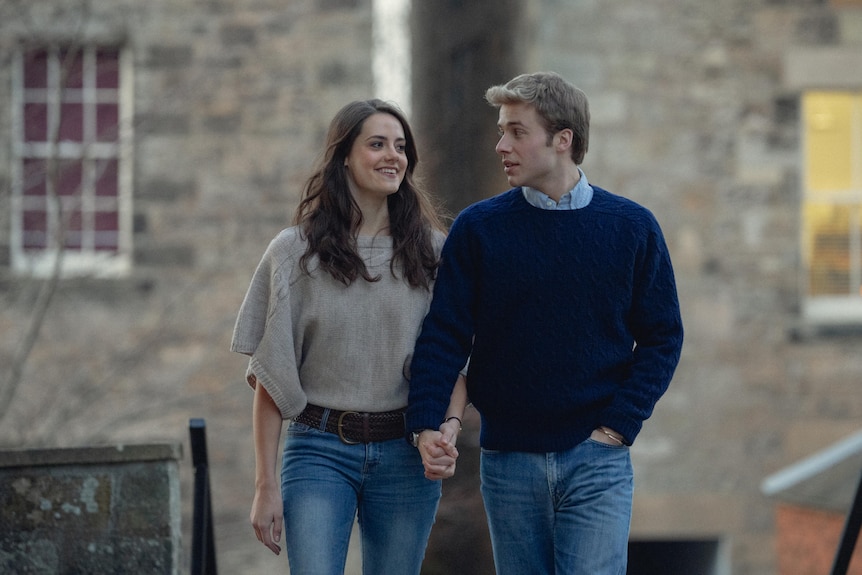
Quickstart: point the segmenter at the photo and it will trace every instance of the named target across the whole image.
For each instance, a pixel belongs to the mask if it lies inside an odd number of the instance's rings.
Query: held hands
[[[250,515],[250,521],[254,529],[257,539],[278,556],[282,548],[276,543],[280,542],[283,528],[283,502],[278,488],[270,486],[256,488]]]
[[[457,438],[460,428],[460,420],[453,418],[441,424],[438,431],[430,430],[425,430],[419,435],[418,447],[425,470],[425,477],[432,480],[440,480],[454,476],[458,451],[456,447]]]

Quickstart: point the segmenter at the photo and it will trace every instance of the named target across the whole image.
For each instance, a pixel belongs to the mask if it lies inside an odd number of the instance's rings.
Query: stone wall
[[[458,177],[431,190],[457,204],[480,181],[487,196],[501,183],[492,129],[458,121],[452,110],[473,109],[486,86],[524,70],[555,69],[587,91],[594,112],[591,145],[584,167],[590,181],[648,206],[662,223],[673,257],[687,331],[682,361],[673,383],[633,449],[637,477],[633,537],[643,540],[713,538],[725,545],[734,575],[769,575],[776,571],[774,504],[759,491],[762,478],[858,429],[861,416],[859,333],[826,334],[799,330],[799,94],[812,86],[862,88],[853,55],[862,53],[862,17],[858,2],[810,0],[530,0],[512,3],[513,24],[501,9],[484,19],[463,2],[422,1],[422,32],[425,66],[415,69],[434,90],[416,96],[416,126],[430,126],[440,117],[451,127],[425,156],[440,172],[456,165]],[[242,378],[245,360],[227,352],[235,315],[255,265],[269,239],[287,223],[331,115],[348,99],[371,97],[372,0],[130,0],[50,1],[8,0],[0,4],[0,109],[10,110],[10,61],[18,40],[85,37],[114,39],[132,51],[135,78],[134,267],[126,279],[61,281],[6,416],[0,422],[0,445],[38,447],[141,441],[184,441],[191,416],[207,419],[219,568],[227,572],[272,573],[286,565],[256,542],[247,518],[253,490],[251,395]],[[12,275],[8,267],[9,140],[0,138],[0,367],[13,362],[32,317],[40,283]],[[460,563],[481,570],[488,548],[474,474],[448,486],[437,528],[471,529]],[[486,46],[468,23],[497,22],[514,44]],[[450,77],[461,83],[458,92],[439,91],[434,82]],[[191,494],[190,465],[179,471],[184,494]],[[466,422],[465,446],[474,440],[475,413]],[[9,113],[0,114],[0,134],[10,133]],[[439,41],[448,28],[465,40]],[[190,516],[190,497],[183,496],[183,522]],[[448,56],[458,57],[461,67],[449,70]],[[462,471],[474,470],[475,461],[464,459]]]
[[[4,573],[26,573],[44,575],[71,573],[85,573],[111,575],[118,573],[163,574],[182,573],[188,570],[181,564],[182,552],[179,471],[178,463],[182,458],[181,447],[178,443],[84,448],[0,451],[0,570]]]
[[[258,543],[248,522],[254,480],[251,426],[251,393],[243,378],[246,359],[228,351],[233,322],[252,274],[269,240],[289,222],[302,185],[321,146],[331,116],[349,100],[373,97],[371,0],[65,0],[51,1],[10,0],[0,3],[0,177],[0,385],[5,385],[29,328],[43,282],[14,275],[9,267],[9,226],[11,62],[19,42],[116,42],[131,53],[134,80],[134,261],[130,276],[113,279],[80,278],[60,282],[21,378],[0,425],[1,447],[60,447],[146,441],[187,442],[189,418],[201,417],[207,420],[219,570],[228,573],[272,573],[286,568],[285,556],[276,557]],[[183,534],[190,534],[192,466],[181,466]]]

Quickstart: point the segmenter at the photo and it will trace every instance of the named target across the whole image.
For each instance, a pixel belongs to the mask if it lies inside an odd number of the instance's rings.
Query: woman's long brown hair
[[[408,162],[406,173],[398,191],[387,198],[391,235],[393,239],[393,257],[389,267],[395,276],[397,266],[410,286],[428,289],[435,274],[439,262],[433,246],[433,230],[444,230],[439,217],[424,191],[414,182],[414,172],[419,162],[418,153],[412,131],[404,115],[396,106],[378,99],[351,102],[342,108],[331,121],[326,140],[326,147],[316,169],[305,184],[302,198],[294,216],[294,223],[300,227],[308,242],[308,247],[299,264],[307,274],[309,258],[317,255],[321,268],[347,286],[360,276],[367,281],[378,281],[380,277],[371,277],[356,247],[356,236],[362,222],[362,214],[349,189],[347,175],[344,163],[367,118],[376,113],[390,114],[400,122],[405,134],[405,151]]]

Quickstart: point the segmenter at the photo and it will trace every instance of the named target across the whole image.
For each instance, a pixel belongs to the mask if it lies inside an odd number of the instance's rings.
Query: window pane
[[[118,240],[119,234],[116,232],[96,232],[95,237],[95,244],[94,248],[98,251],[117,251],[119,247]]]
[[[48,55],[46,51],[42,50],[33,50],[24,55],[24,87],[27,89],[43,89],[47,87],[48,69]]]
[[[61,106],[61,115],[59,137],[59,141],[68,141],[79,142],[83,141],[83,105],[78,103],[63,103]]]
[[[82,235],[80,231],[67,231],[65,239],[65,250],[80,250],[82,247]]]
[[[108,212],[96,212],[94,225],[95,231],[95,249],[104,251],[107,250],[118,250],[119,226],[119,215],[115,210]]]
[[[119,222],[118,213],[115,211],[104,211],[95,213],[95,227],[96,231],[117,231],[119,228]]]
[[[808,213],[811,221],[813,241],[810,269],[810,295],[845,295],[849,293],[850,270],[849,211],[848,206],[822,206],[816,217],[810,209]]]
[[[117,104],[96,104],[96,120],[97,140],[101,142],[115,142],[118,138],[119,108]]]
[[[97,58],[96,87],[102,89],[117,89],[119,86],[119,53],[115,50],[102,49],[97,51]]]
[[[76,209],[64,214],[64,216],[66,223],[66,229],[67,237],[72,232],[80,232],[83,228],[83,216],[80,209]]]
[[[70,196],[80,194],[82,183],[82,165],[79,160],[74,162],[64,162],[58,171],[56,187],[56,193],[60,196]]]
[[[806,119],[805,144],[806,170],[806,187],[809,192],[837,190],[848,190],[852,185],[852,163],[851,159],[852,141],[852,95],[848,93],[813,93],[805,95],[804,104],[804,111]]]
[[[60,58],[61,75],[66,81],[61,84],[67,88],[76,89],[82,88],[84,83],[83,80],[84,75],[83,64],[83,55],[80,49],[62,51],[59,56]]]
[[[80,209],[76,209],[62,215],[65,221],[65,247],[68,249],[80,249],[82,246],[82,231],[84,227],[83,220],[83,216]]]
[[[46,166],[44,160],[29,159],[25,159],[23,163],[23,194],[26,196],[47,196],[46,179]]]
[[[24,105],[24,139],[28,142],[46,142],[48,139],[48,109],[47,104],[37,103],[28,103]]]
[[[47,213],[43,210],[26,210],[22,213],[23,243],[24,249],[44,249],[47,245]]]
[[[96,168],[97,174],[97,178],[95,186],[95,192],[98,197],[118,197],[118,163],[116,159],[99,161]]]

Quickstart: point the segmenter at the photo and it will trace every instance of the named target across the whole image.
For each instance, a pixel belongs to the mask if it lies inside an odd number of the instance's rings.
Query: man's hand
[[[595,441],[609,445],[618,446],[625,445],[625,442],[621,434],[605,426],[600,426],[592,431],[590,438]]]

